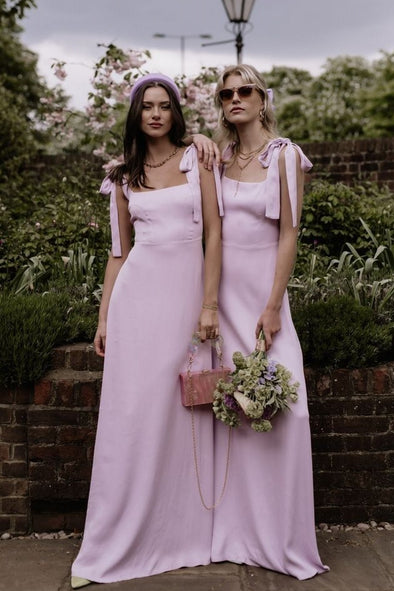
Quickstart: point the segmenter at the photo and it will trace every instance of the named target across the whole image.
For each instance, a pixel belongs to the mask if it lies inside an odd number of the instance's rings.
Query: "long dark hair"
[[[146,185],[146,177],[144,167],[147,146],[145,136],[141,130],[141,119],[143,100],[145,90],[150,87],[160,86],[164,88],[168,94],[173,121],[169,136],[170,141],[177,146],[183,146],[182,140],[186,132],[185,122],[179,101],[173,89],[163,81],[147,81],[146,84],[142,84],[136,91],[129,109],[125,126],[123,146],[124,146],[124,163],[113,168],[108,175],[111,181],[116,182],[121,185],[125,184],[125,179],[127,179],[127,183],[130,188],[152,188]]]

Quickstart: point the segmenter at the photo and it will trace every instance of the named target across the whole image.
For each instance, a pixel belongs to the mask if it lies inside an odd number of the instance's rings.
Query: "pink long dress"
[[[288,413],[274,418],[273,429],[270,433],[256,433],[246,424],[233,431],[229,479],[224,499],[214,513],[212,561],[227,561],[265,567],[303,580],[329,569],[321,561],[316,546],[310,433],[302,354],[291,316],[286,293],[281,310],[281,330],[274,338],[269,356],[290,369],[296,381],[300,381],[299,398]],[[278,160],[281,149],[285,149],[286,168],[294,225],[297,213],[296,150],[301,157],[302,168],[307,171],[312,165],[299,148],[287,139],[279,138],[272,141],[259,157],[262,166],[268,168],[267,180],[259,183],[241,182],[237,189],[237,181],[222,176],[222,185],[224,210],[223,227],[223,261],[220,294],[220,329],[224,339],[224,362],[232,367],[232,353],[238,350],[245,354],[251,353],[255,345],[255,327],[269,297],[274,277],[279,237],[280,189]],[[226,455],[227,427],[218,421],[215,425],[215,475],[221,474]],[[216,490],[221,486],[216,481]]]
[[[191,336],[197,325],[203,296],[203,266],[201,198],[196,150],[193,146],[185,151],[179,168],[187,174],[183,185],[145,192],[125,191],[135,232],[135,243],[116,280],[111,298],[108,316],[106,350],[100,408],[88,509],[82,546],[72,569],[73,575],[104,583],[142,577],[182,567],[208,564],[211,560],[212,513],[203,508],[199,498],[194,467],[190,411],[182,407],[180,399],[179,372],[185,370]],[[213,418],[211,410],[195,412],[198,453],[200,459],[201,479],[209,503],[213,484]],[[110,209],[114,256],[121,254],[114,186],[106,179],[101,192],[111,193]],[[211,361],[210,346],[205,344],[192,369],[208,367]]]

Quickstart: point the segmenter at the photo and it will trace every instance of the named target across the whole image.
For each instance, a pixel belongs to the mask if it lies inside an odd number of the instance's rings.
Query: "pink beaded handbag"
[[[187,371],[180,374],[181,394],[181,399],[183,406],[188,407],[209,404],[213,403],[213,393],[219,379],[227,380],[231,370],[223,366],[222,353],[222,339],[220,336],[211,341],[216,351],[220,366],[219,368],[196,371],[192,371],[192,366],[196,352],[201,341],[198,334],[196,332],[193,336],[189,351],[189,358]]]

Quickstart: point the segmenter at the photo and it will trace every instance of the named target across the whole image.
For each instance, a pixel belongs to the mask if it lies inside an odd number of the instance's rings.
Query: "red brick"
[[[11,455],[11,445],[8,443],[0,443],[0,460],[6,460],[10,459]]]
[[[22,386],[18,386],[15,390],[15,400],[16,404],[29,404],[32,399],[33,395],[33,386],[29,385],[20,385]]]
[[[4,442],[17,443],[21,443],[26,441],[27,431],[26,426],[16,425],[11,425],[9,426],[3,426],[1,429],[1,440]]]
[[[66,366],[66,355],[65,348],[63,347],[57,347],[59,348],[55,348],[52,352],[51,361],[51,365],[52,369],[64,369]]]
[[[66,426],[64,427],[59,427],[57,438],[57,443],[80,442],[85,442],[90,443],[94,442],[95,434],[95,430],[88,426]]]
[[[15,395],[13,390],[5,387],[5,386],[0,385],[0,404],[11,404],[15,403]]]
[[[26,461],[27,459],[27,446],[24,444],[14,444],[12,447],[12,459],[17,460],[22,460]]]
[[[13,494],[15,489],[14,487],[14,483],[15,481],[11,479],[0,479],[0,498],[12,495]]]
[[[378,368],[374,368],[373,373],[373,393],[379,394],[390,393],[391,377],[389,368],[385,367],[380,367]]]
[[[341,433],[357,433],[362,434],[384,432],[388,431],[390,427],[390,421],[389,417],[379,416],[346,416],[342,417],[333,417],[333,426],[334,432]]]
[[[32,501],[40,500],[44,500],[51,501],[55,498],[57,498],[57,485],[58,484],[46,481],[42,482],[32,481],[30,484],[30,497]]]
[[[2,515],[0,513],[0,532],[4,532],[13,531],[13,529],[11,525],[11,518],[10,516]]]
[[[10,497],[2,499],[2,509],[3,513],[8,514],[26,514],[28,507],[28,499],[25,497]]]
[[[75,481],[71,482],[67,481],[61,481],[58,486],[58,498],[61,499],[67,500],[82,499],[86,499],[88,496],[90,483],[86,481]]]
[[[55,427],[49,427],[34,426],[30,427],[29,426],[28,437],[30,445],[37,443],[47,443],[45,444],[55,443],[57,437],[57,433],[58,429]]]
[[[29,422],[31,425],[46,426],[55,426],[69,424],[76,424],[79,422],[78,411],[70,410],[48,409],[43,410],[41,409],[31,409],[29,412]]]
[[[84,450],[83,446],[79,445],[57,445],[58,456],[60,459],[66,461],[77,460],[84,457]]]
[[[89,482],[91,477],[91,473],[92,467],[90,462],[81,459],[77,462],[69,463],[64,465],[62,470],[60,472],[60,477],[67,481],[71,482],[78,481],[82,481]]]
[[[11,477],[20,478],[26,477],[27,473],[27,463],[18,461],[4,461],[3,463],[2,470],[3,476],[7,477]]]
[[[85,511],[81,512],[77,512],[69,513],[65,515],[65,531],[81,532],[84,530],[86,513]]]
[[[23,535],[30,532],[30,519],[29,515],[21,516],[23,515],[16,515],[12,517],[13,531],[15,533],[21,535]]]
[[[88,353],[88,369],[91,371],[102,371],[104,362],[103,358],[98,356],[95,352],[94,350],[89,350]]]
[[[342,436],[332,435],[317,435],[312,438],[312,445],[313,451],[318,453],[325,452],[337,452],[345,450],[344,442],[344,438]]]
[[[88,356],[86,350],[86,345],[84,349],[74,348],[76,349],[70,348],[70,368],[79,371],[83,371],[88,369]]]
[[[52,382],[45,378],[35,384],[34,393],[34,403],[37,405],[49,405],[52,395]]]
[[[29,467],[29,475],[31,481],[40,481],[55,482],[57,478],[57,468],[54,464],[50,464],[46,463],[44,464],[40,462],[36,463],[34,462],[30,462]]]
[[[79,399],[79,405],[85,407],[91,407],[93,408],[97,406],[98,400],[97,386],[96,381],[85,382],[80,384]]]
[[[382,451],[386,450],[389,451],[394,449],[394,431],[390,430],[389,432],[385,433],[376,434],[372,436],[371,449],[378,451]],[[394,497],[393,500],[394,502]]]
[[[60,380],[56,382],[55,387],[56,392],[55,399],[55,404],[59,406],[64,406],[68,407],[73,406],[74,398],[74,380]]]
[[[344,435],[343,438],[346,451],[372,451],[372,435],[367,436],[357,435],[350,435],[348,436]]]
[[[353,384],[351,380],[351,373],[347,370],[338,369],[333,372],[332,379],[332,389],[334,396],[350,396],[354,393]]]
[[[15,424],[21,425],[25,425],[27,421],[27,410],[18,408],[13,411],[14,420]]]
[[[318,396],[325,396],[323,397],[330,395],[332,391],[332,385],[331,376],[328,374],[321,374],[317,376],[316,383],[316,392]]]
[[[32,445],[29,450],[29,457],[30,461],[54,460],[58,459],[59,455],[59,450],[57,446],[53,445]]]
[[[369,383],[369,378],[370,372],[366,369],[356,369],[352,370],[351,374],[351,378],[353,382],[354,391],[358,394],[364,394],[368,392],[370,388]]]
[[[12,412],[11,408],[7,407],[0,407],[0,424],[2,424],[11,423],[12,419]]]
[[[389,415],[394,416],[394,396],[390,395],[391,396],[379,396],[375,397],[375,407],[377,415]]]
[[[12,482],[14,482],[14,492],[15,496],[25,496],[27,497],[29,493],[29,483],[27,478],[25,479],[16,479]]]
[[[48,514],[40,514],[32,513],[32,527],[33,531],[39,532],[43,532],[58,531],[65,528],[65,520],[64,515],[60,514],[54,514],[56,515]]]
[[[387,459],[386,454],[375,452],[366,453],[356,452],[350,452],[348,453],[344,453],[332,454],[331,459],[334,470],[355,470],[353,471],[372,469],[380,470],[385,468],[387,464],[386,461]]]

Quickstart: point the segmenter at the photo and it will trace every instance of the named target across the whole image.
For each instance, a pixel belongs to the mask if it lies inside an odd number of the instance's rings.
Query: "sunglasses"
[[[219,96],[222,101],[227,101],[232,100],[236,91],[240,98],[245,98],[251,96],[252,92],[256,85],[254,84],[250,84],[237,87],[231,88],[226,88],[219,91]]]

